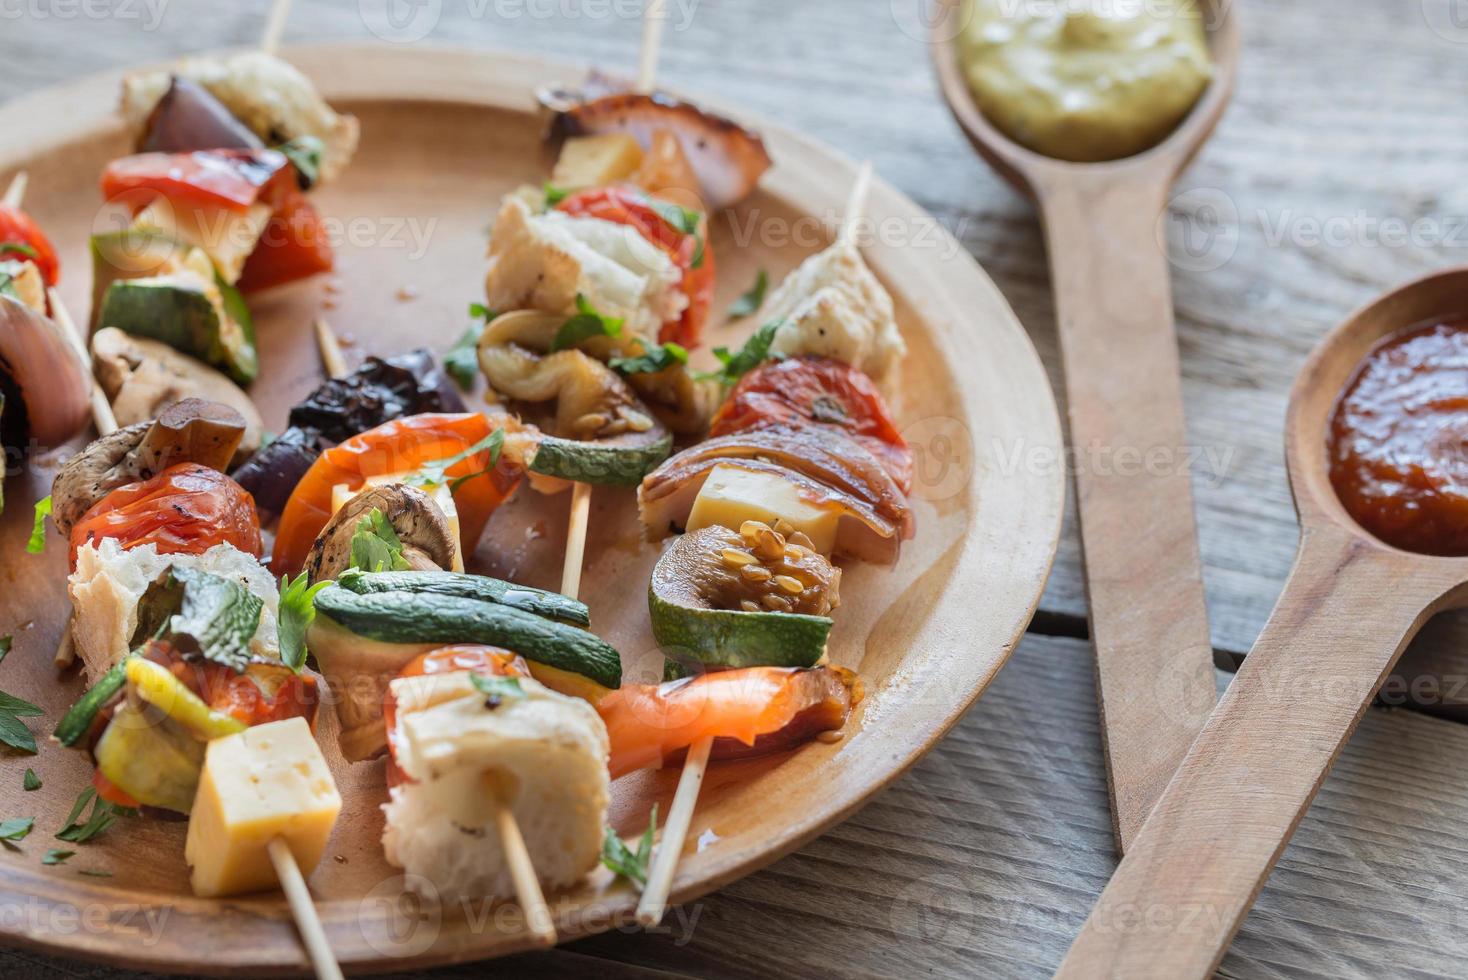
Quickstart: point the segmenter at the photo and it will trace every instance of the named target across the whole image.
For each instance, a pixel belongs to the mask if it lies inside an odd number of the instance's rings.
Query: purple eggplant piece
[[[215,149],[263,149],[265,144],[205,88],[187,79],[173,76],[169,87],[149,116],[139,147],[139,152],[159,152],[176,153]]]

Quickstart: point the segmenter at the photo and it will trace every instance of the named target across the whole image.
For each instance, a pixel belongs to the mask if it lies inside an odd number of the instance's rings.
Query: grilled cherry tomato
[[[131,191],[152,191],[167,199],[173,206],[214,207],[241,213],[258,203],[275,204],[295,180],[294,169],[283,154],[274,150],[220,149],[182,153],[142,153],[116,160],[104,171],[101,184],[104,196],[110,200]]]
[[[363,486],[369,477],[419,472],[425,465],[457,456],[483,441],[494,431],[485,415],[469,414],[423,414],[396,419],[355,436],[324,452],[304,475],[287,502],[278,527],[271,566],[278,575],[298,573],[314,541],[331,517],[333,488],[340,484],[354,490]],[[485,473],[491,458],[486,449],[457,462],[445,472],[450,479],[483,473],[463,482],[453,492],[458,511],[464,554],[471,554],[492,512],[511,495],[521,476],[520,470],[503,455],[494,470]]]
[[[152,478],[115,489],[93,505],[74,526],[71,533],[71,559],[73,569],[81,546],[110,538],[118,540],[124,549],[154,543],[160,554],[200,554],[217,544],[228,543],[258,558],[262,550],[260,527],[252,496],[231,479],[216,470],[194,463],[177,463]]]
[[[51,286],[59,282],[59,262],[54,247],[36,223],[24,211],[0,203],[0,260],[29,261],[36,265],[46,285]]]
[[[275,213],[266,227],[256,247],[245,262],[238,287],[245,292],[277,286],[333,269],[334,255],[320,214],[299,189],[291,188],[283,193]]]
[[[774,424],[788,423],[833,425],[842,428],[876,457],[904,493],[910,490],[913,464],[911,451],[894,422],[878,388],[862,371],[833,359],[807,356],[766,362],[742,378],[713,417],[709,435],[714,437]]]
[[[663,323],[659,336],[661,342],[673,341],[689,348],[697,346],[713,300],[715,270],[713,253],[707,239],[707,220],[699,215],[699,229],[688,233],[669,219],[679,211],[678,205],[655,201],[635,188],[609,186],[585,190],[568,196],[557,205],[557,209],[571,215],[591,217],[630,226],[668,255],[683,274],[681,288],[689,300],[681,318]]]

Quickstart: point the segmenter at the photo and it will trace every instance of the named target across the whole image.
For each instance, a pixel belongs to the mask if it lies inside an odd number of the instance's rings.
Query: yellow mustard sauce
[[[1205,37],[1202,12],[1192,0],[965,0],[957,51],[976,103],[989,120],[1016,142],[1044,155],[1070,161],[1093,162],[1132,156],[1161,142],[1187,114],[1209,83],[1213,68]]]

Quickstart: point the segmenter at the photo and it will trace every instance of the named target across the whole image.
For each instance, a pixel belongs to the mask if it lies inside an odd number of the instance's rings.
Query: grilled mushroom
[[[699,181],[703,199],[711,210],[732,206],[749,194],[772,162],[760,136],[731,120],[663,93],[641,93],[623,90],[605,76],[593,76],[581,91],[558,88],[542,89],[538,94],[542,105],[553,113],[550,131],[551,139],[620,132],[633,136],[645,151],[651,147],[657,131],[673,132]]]
[[[56,323],[7,292],[0,291],[0,396],[5,408],[0,420],[0,438],[6,448],[24,450],[32,444],[47,448],[59,447],[83,430],[89,422],[90,384],[80,357]]]
[[[53,520],[63,535],[69,535],[72,527],[97,501],[116,488],[148,478],[179,462],[195,462],[224,472],[246,431],[246,422],[232,407],[191,397],[170,406],[154,421],[136,423],[99,439],[69,459],[57,473],[52,486]]]
[[[126,426],[158,418],[166,407],[190,397],[225,405],[235,410],[245,420],[246,430],[235,452],[236,461],[241,461],[260,448],[263,422],[254,404],[244,392],[222,373],[164,343],[131,335],[110,326],[99,331],[91,339],[95,375],[110,403],[119,425]]]
[[[304,564],[312,582],[333,580],[352,566],[352,541],[360,522],[374,510],[379,511],[394,529],[403,547],[403,557],[413,570],[445,570],[453,567],[457,542],[443,512],[423,490],[401,484],[391,484],[370,488],[347,501],[320,533]]]

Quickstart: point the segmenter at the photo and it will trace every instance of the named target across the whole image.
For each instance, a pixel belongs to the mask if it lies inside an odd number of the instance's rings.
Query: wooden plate
[[[1031,619],[1056,549],[1064,489],[1059,420],[1046,377],[1030,341],[997,290],[959,244],[911,201],[879,181],[870,196],[865,255],[893,294],[910,349],[893,405],[916,452],[918,533],[894,569],[848,566],[831,646],[832,660],[861,670],[868,694],[843,740],[757,761],[715,766],[705,785],[673,896],[685,903],[777,859],[846,816],[929,749],[991,681]],[[349,358],[425,345],[441,352],[464,330],[467,302],[481,297],[486,229],[502,194],[549,172],[532,92],[539,83],[580,79],[581,69],[524,58],[417,47],[329,46],[287,52],[334,104],[361,117],[363,146],[346,176],[317,199],[342,232],[337,275],[253,297],[262,357],[261,379],[252,390],[270,428],[281,428],[290,405],[320,380],[309,321],[323,311],[347,340]],[[0,758],[0,817],[36,816],[36,831],[0,858],[0,940],[138,968],[194,972],[292,973],[307,968],[286,905],[278,894],[211,902],[190,896],[182,853],[185,824],[143,820],[119,823],[59,867],[39,864],[91,770],[83,755],[47,744],[38,755]],[[361,971],[424,966],[504,954],[528,947],[515,906],[419,906],[381,855],[382,765],[347,766],[335,757],[334,721],[325,710],[321,728],[346,804],[326,858],[310,879],[331,943],[346,968]],[[107,162],[130,151],[114,111],[119,75],[109,73],[0,107],[0,178],[23,166],[32,176],[26,205],[57,243],[65,268],[62,291],[77,316],[87,309],[90,288],[86,241],[100,206],[97,178]],[[757,194],[714,224],[721,310],[765,267],[774,281],[828,243],[856,168],[834,152],[776,126],[760,125],[776,163]],[[54,532],[44,556],[25,555],[32,501],[47,493],[57,454],[7,481],[0,541],[0,633],[14,633],[16,646],[0,672],[0,688],[43,705],[48,715],[31,726],[43,734],[83,687],[75,675],[58,680],[50,663],[65,614],[66,548]],[[651,680],[659,668],[642,597],[658,548],[638,542],[633,494],[600,488],[594,496],[585,590],[597,629],[623,652],[629,680]],[[553,588],[559,580],[568,497],[543,498],[524,490],[493,519],[476,555],[476,570]],[[564,940],[630,924],[635,895],[601,871],[579,889],[550,899]],[[654,803],[665,813],[677,772],[636,773],[615,784],[612,825],[629,837],[645,825]],[[739,343],[752,324],[714,328],[707,345]],[[45,781],[41,791],[22,793],[20,776],[31,765]],[[111,870],[112,878],[81,877],[82,869]]]

